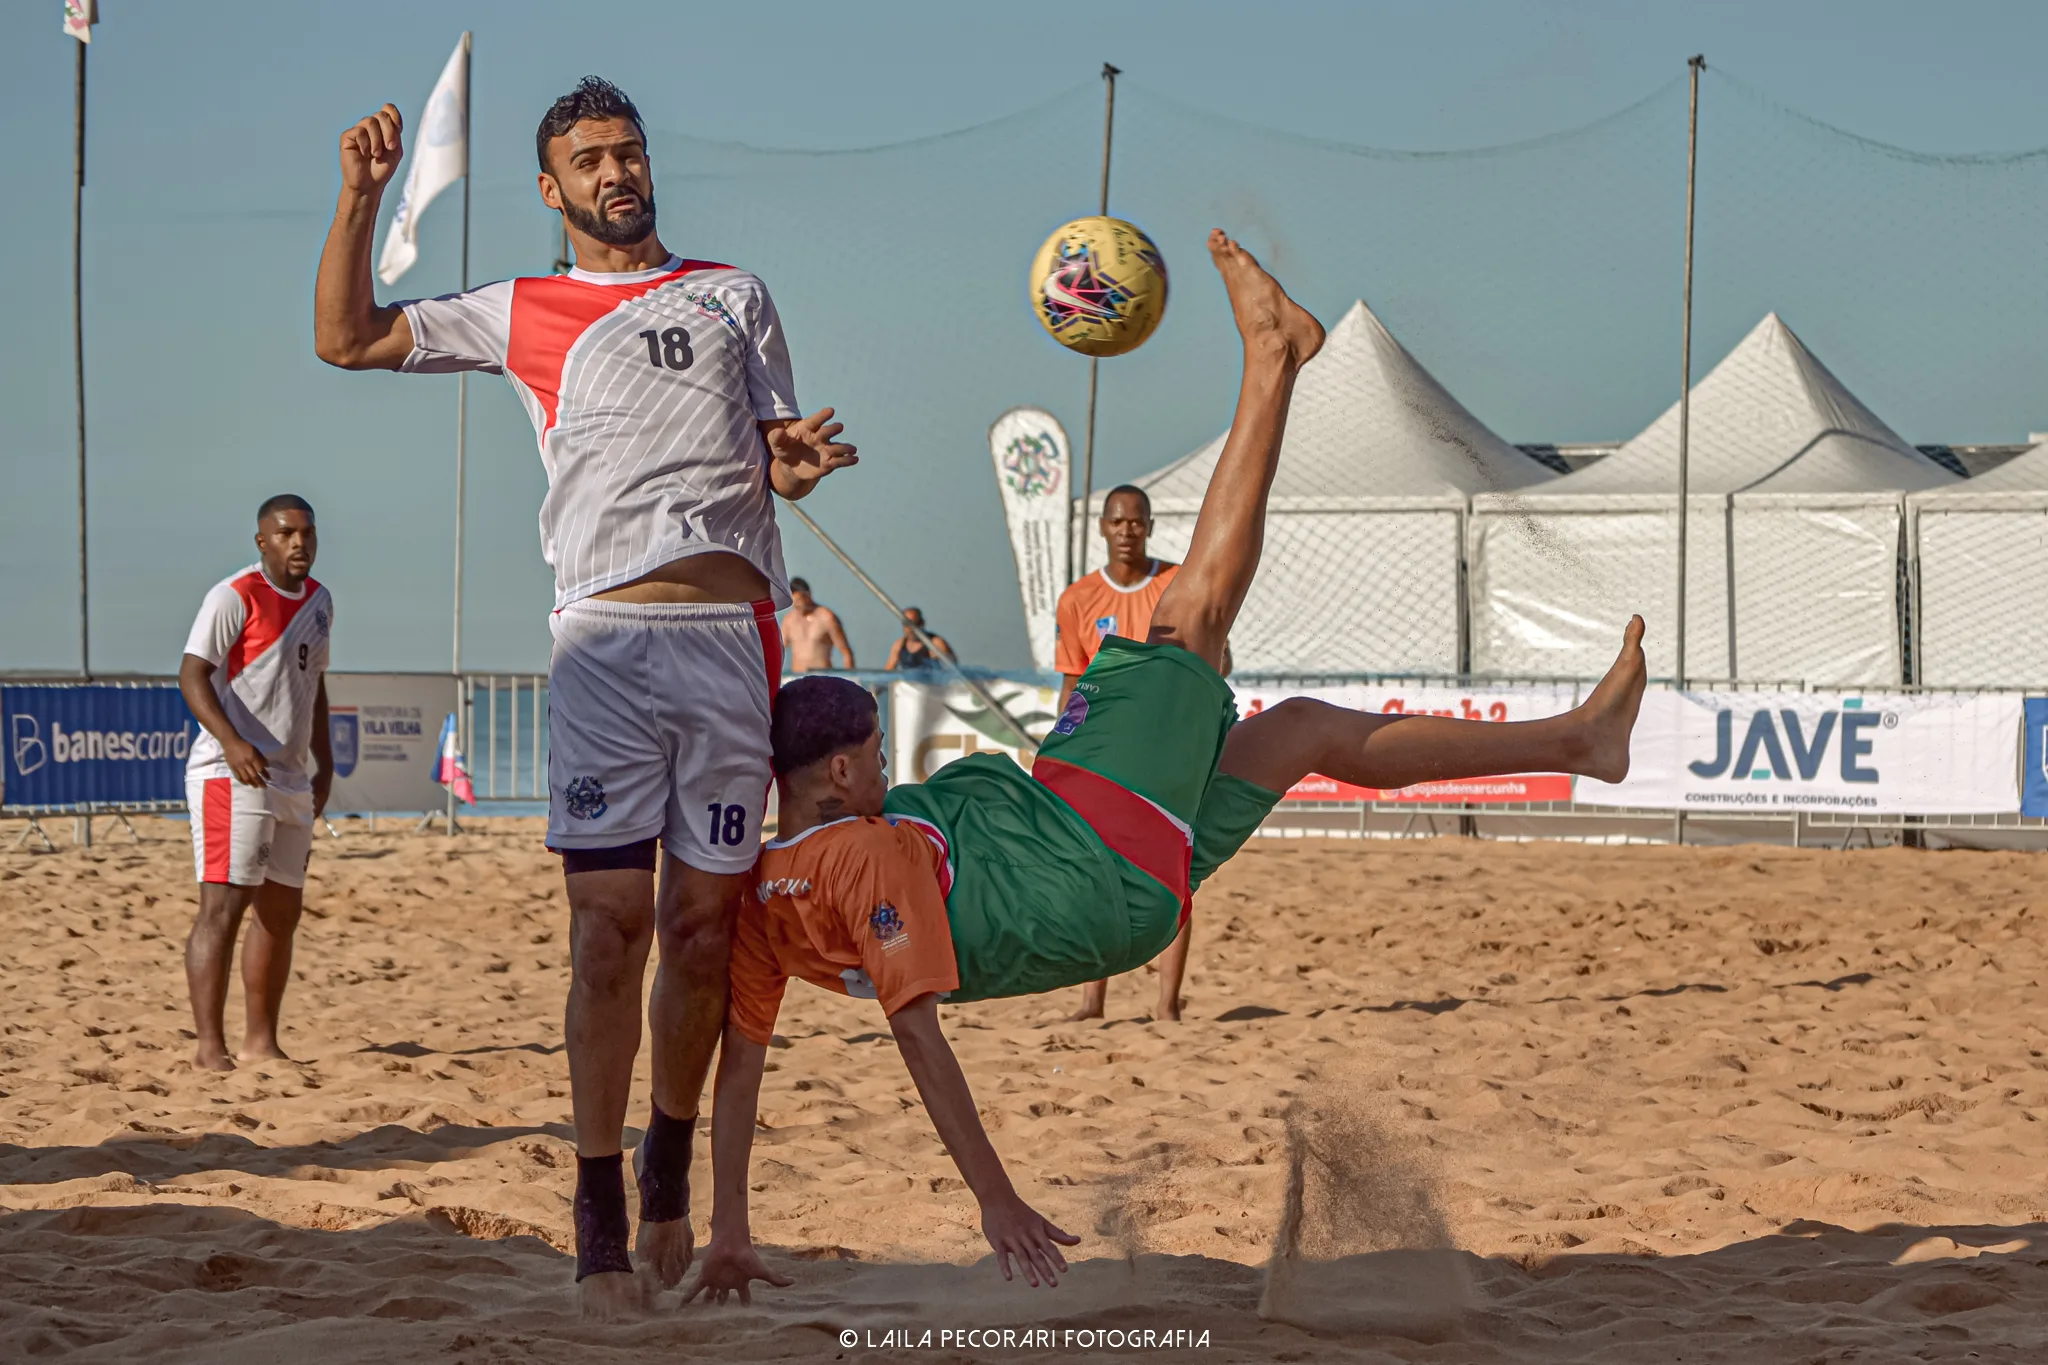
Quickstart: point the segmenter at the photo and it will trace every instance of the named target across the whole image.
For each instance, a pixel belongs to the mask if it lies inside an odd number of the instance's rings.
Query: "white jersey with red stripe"
[[[294,596],[272,584],[259,563],[228,577],[207,593],[184,650],[213,664],[212,686],[235,732],[266,756],[271,786],[299,793],[311,789],[311,742],[318,685],[328,666],[333,606],[328,589],[309,577]],[[232,776],[220,743],[202,728],[188,756],[188,780]]]
[[[800,417],[780,322],[765,286],[753,274],[724,265],[673,258],[658,269],[611,274],[582,271],[496,282],[466,293],[402,303],[416,344],[400,369],[423,374],[475,370],[505,374],[532,420],[549,483],[539,519],[544,557],[555,573],[557,609],[635,579],[669,562],[707,551],[730,551],[747,559],[769,580],[778,609],[790,603],[759,421]]]

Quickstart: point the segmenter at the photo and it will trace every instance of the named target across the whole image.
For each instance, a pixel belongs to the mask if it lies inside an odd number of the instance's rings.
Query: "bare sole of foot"
[[[614,1321],[638,1316],[648,1311],[644,1284],[635,1272],[606,1272],[589,1275],[576,1284],[581,1316],[591,1320]]]
[[[678,1286],[692,1263],[694,1251],[694,1235],[689,1219],[685,1218],[659,1223],[640,1222],[634,1249],[636,1271],[649,1300],[662,1289],[672,1289]]]
[[[1633,615],[1625,629],[1623,646],[1616,660],[1581,709],[1590,731],[1588,758],[1582,770],[1583,774],[1612,784],[1626,778],[1630,765],[1630,739],[1646,686],[1647,666],[1641,643],[1645,629],[1642,617]]]
[[[1311,359],[1323,345],[1325,334],[1321,324],[1306,310],[1296,303],[1248,251],[1218,228],[1209,234],[1208,247],[1229,294],[1237,327],[1248,346],[1269,335],[1284,342],[1296,367]]]

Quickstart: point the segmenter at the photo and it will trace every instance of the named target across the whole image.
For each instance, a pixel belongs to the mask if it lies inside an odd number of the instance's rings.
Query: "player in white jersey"
[[[186,968],[197,1037],[196,1067],[233,1070],[224,1039],[223,1015],[235,940],[247,909],[257,911],[241,955],[246,1013],[242,1059],[285,1058],[276,1030],[289,974],[314,826],[325,805],[333,774],[325,684],[333,608],[328,590],[309,576],[318,546],[312,508],[302,498],[284,493],[266,501],[256,514],[259,563],[228,577],[207,593],[188,639],[179,673],[181,693],[203,729],[188,755],[187,781],[200,909],[186,946]]]
[[[576,1213],[579,1286],[586,1311],[606,1315],[643,1304],[650,1282],[635,1283],[627,1250],[621,1139],[639,1038],[640,989],[650,945],[661,944],[649,1021],[653,1034],[653,1114],[636,1155],[642,1271],[673,1287],[690,1264],[687,1175],[699,1100],[725,1016],[730,926],[755,856],[770,777],[769,714],[783,655],[773,613],[790,604],[771,494],[800,499],[827,473],[856,461],[829,409],[801,418],[778,317],[762,281],[739,268],[679,258],[659,241],[644,130],[634,106],[610,84],[588,78],[549,110],[536,135],[541,199],[562,214],[578,265],[568,276],[507,280],[460,295],[377,306],[369,260],[379,201],[402,156],[400,115],[388,104],[341,138],[342,189],[316,284],[316,354],[340,367],[436,373],[473,369],[505,375],[533,421],[550,485],[540,513],[543,552],[557,576],[550,689],[550,847],[562,853],[571,913],[572,976],[566,1030],[579,1161]],[[656,887],[656,841],[665,853]]]

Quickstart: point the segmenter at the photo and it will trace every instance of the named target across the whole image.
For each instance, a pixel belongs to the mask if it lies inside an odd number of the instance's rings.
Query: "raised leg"
[[[1237,410],[1205,495],[1184,564],[1154,610],[1148,640],[1181,645],[1220,670],[1230,630],[1257,569],[1261,552],[1267,499],[1277,466],[1295,376],[1323,344],[1324,331],[1241,246],[1217,229],[1210,234],[1208,246],[1229,295],[1245,353]]]
[[[579,1167],[577,1202],[580,1301],[585,1315],[611,1318],[643,1307],[642,1289],[627,1266],[621,1140],[641,1031],[641,988],[655,924],[654,879],[646,872],[633,869],[578,871],[565,877],[571,915],[572,980],[567,1004],[565,1030]],[[586,1272],[583,1267],[592,1263],[617,1268]]]
[[[1273,791],[1284,791],[1312,772],[1368,788],[1392,789],[1423,782],[1526,772],[1568,772],[1615,783],[1627,775],[1630,737],[1646,682],[1642,618],[1632,617],[1618,659],[1585,703],[1564,715],[1528,722],[1502,723],[1358,712],[1303,698],[1292,698],[1241,722],[1228,735],[1219,768]]]
[[[208,882],[200,884],[200,908],[188,938],[184,957],[197,1043],[193,1060],[196,1068],[223,1071],[235,1069],[225,1045],[223,1017],[236,936],[245,913],[256,896],[258,888]]]
[[[242,970],[246,1007],[245,1037],[240,1056],[243,1060],[286,1059],[278,1035],[281,1004],[290,978],[295,934],[302,913],[303,889],[266,881],[254,894],[255,917],[243,942]]]
[[[725,1022],[728,998],[731,931],[748,874],[717,874],[697,869],[670,855],[666,858],[655,919],[660,956],[648,1014],[652,1038],[653,1104],[671,1120],[693,1120],[698,1116],[702,1094]],[[693,1257],[693,1234],[688,1216],[652,1222],[643,1216],[635,1249],[642,1274],[671,1289],[679,1284]],[[656,1178],[687,1187],[689,1144],[687,1138],[670,1149],[645,1153],[651,1161],[676,1168],[656,1171]]]

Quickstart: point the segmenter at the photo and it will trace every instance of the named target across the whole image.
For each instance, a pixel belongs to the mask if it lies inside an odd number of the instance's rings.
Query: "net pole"
[[[1694,55],[1688,62],[1690,77],[1681,358],[1682,372],[1678,436],[1677,575],[1675,685],[1681,693],[1687,687],[1687,607],[1689,492],[1689,411],[1693,307],[1695,206],[1699,77],[1704,67],[1704,55]],[[1683,844],[1685,827],[1684,811],[1682,807],[1674,815],[1674,843]]]
[[[1081,507],[1076,524],[1070,532],[1069,562],[1077,579],[1085,575],[1088,550],[1087,528],[1092,494],[1097,405],[1099,381],[1099,358],[1091,357],[1089,361],[1089,379],[1085,434]],[[1104,63],[1102,73],[1106,88],[1104,133],[1099,194],[1099,214],[1106,217],[1108,213],[1116,78],[1122,72],[1112,64]],[[1079,541],[1078,552],[1071,542]]]
[[[904,611],[822,528],[813,518],[794,502],[783,503],[820,541],[891,613],[898,621],[908,625],[933,658],[946,663],[978,699],[994,713],[1017,738],[1021,749],[1028,752],[1036,751],[1037,743],[982,683],[965,672],[958,663],[938,648],[928,633],[920,626],[904,621]]]

